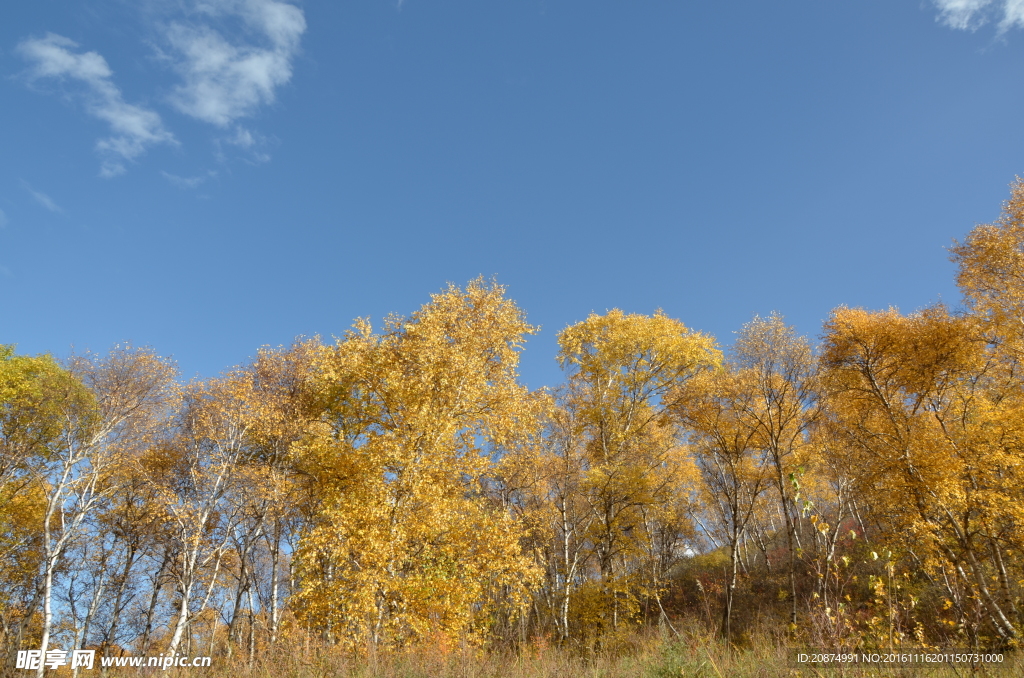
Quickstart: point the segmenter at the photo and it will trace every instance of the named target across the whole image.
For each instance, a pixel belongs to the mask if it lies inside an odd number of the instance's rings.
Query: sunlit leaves
[[[316,479],[317,508],[300,548],[302,588],[297,598],[302,617],[346,644],[397,643],[424,638],[428,632],[456,635],[486,630],[495,604],[520,607],[535,570],[519,551],[519,529],[509,514],[486,497],[493,452],[536,429],[544,398],[529,393],[516,379],[517,356],[525,336],[534,330],[500,287],[477,279],[464,290],[451,287],[409,318],[390,317],[379,336],[363,321],[334,347],[324,348],[317,363],[327,426],[314,431],[304,445],[304,466]]]

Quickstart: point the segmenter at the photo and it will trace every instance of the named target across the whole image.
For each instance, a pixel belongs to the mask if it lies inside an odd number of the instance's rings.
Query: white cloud
[[[174,89],[171,101],[182,113],[224,128],[239,118],[253,114],[260,105],[274,102],[276,89],[289,81],[292,74],[292,62],[307,25],[301,8],[280,0],[199,0],[195,5],[196,14],[211,19],[239,19],[245,28],[241,36],[257,37],[257,41],[230,40],[208,23],[169,23],[164,35],[171,50],[170,58],[185,82]]]
[[[954,29],[973,30],[992,20],[998,21],[998,29],[1000,33],[1015,27],[1024,27],[1024,0],[933,0],[940,13],[939,20]]]
[[[192,189],[196,188],[203,183],[217,175],[215,171],[209,170],[206,174],[190,177],[181,177],[162,170],[161,174],[174,185],[183,189]]]
[[[180,76],[179,84],[171,88],[164,100],[182,113],[223,129],[215,143],[218,155],[222,145],[237,147],[256,162],[269,161],[266,138],[237,124],[240,119],[255,114],[260,107],[275,102],[277,90],[291,80],[294,60],[307,26],[303,10],[290,0],[153,0],[147,6],[163,16],[155,25],[161,37],[157,51],[161,60]],[[114,84],[113,72],[104,57],[94,51],[82,51],[73,40],[49,32],[44,38],[25,39],[16,49],[31,64],[27,74],[31,81],[49,80],[76,86],[70,93],[79,97],[89,114],[109,124],[111,136],[97,140],[96,149],[102,159],[101,176],[110,177],[123,173],[127,163],[135,160],[152,146],[160,144],[179,145],[176,137],[165,128],[159,113],[146,107],[126,102],[121,90]]]
[[[245,128],[238,126],[235,131],[235,135],[227,139],[227,142],[236,146],[247,149],[253,147],[257,142],[257,141],[252,132]]]
[[[64,210],[59,206],[46,194],[33,188],[31,185],[24,181],[21,182],[23,188],[31,195],[36,202],[51,212],[59,214],[64,214]]]
[[[124,161],[130,161],[142,154],[149,146],[162,143],[177,144],[174,136],[164,128],[160,117],[156,112],[125,102],[120,90],[112,81],[112,72],[104,58],[96,52],[73,52],[79,46],[70,39],[49,32],[43,39],[28,39],[18,45],[18,52],[33,64],[30,76],[34,79],[44,78],[71,79],[86,85],[85,102],[87,112],[110,125],[112,136],[99,140],[95,146],[104,158],[101,170],[101,176],[110,177],[124,172]]]
[[[6,266],[0,265],[0,275],[3,275],[5,277],[13,277],[14,275],[12,270]]]
[[[969,29],[985,22],[984,10],[994,0],[935,0],[935,4],[939,7],[941,20],[952,28],[961,29]]]
[[[271,155],[267,152],[267,148],[274,145],[276,138],[268,138],[258,132],[236,125],[229,133],[214,139],[215,156],[219,162],[226,163],[233,152],[230,146],[237,150],[238,154],[232,157],[239,159],[250,164],[258,165],[271,161]]]
[[[8,218],[4,211],[0,208],[0,229],[5,228],[9,222]]]
[[[1024,27],[1024,0],[1004,0],[1004,15],[1000,27],[1003,31],[1014,26]]]

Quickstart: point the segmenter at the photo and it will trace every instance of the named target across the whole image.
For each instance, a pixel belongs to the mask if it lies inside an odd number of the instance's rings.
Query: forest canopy
[[[756,627],[774,626],[793,641],[820,647],[964,646],[1012,648],[1024,633],[1024,182],[1016,182],[999,222],[979,226],[950,250],[964,298],[961,309],[936,304],[910,313],[838,307],[816,342],[798,335],[779,314],[752,319],[729,348],[663,314],[596,313],[558,334],[561,386],[531,391],[518,380],[518,358],[534,328],[497,282],[479,279],[441,291],[409,317],[390,316],[378,330],[362,319],[334,343],[305,337],[286,347],[260,349],[254,359],[213,379],[182,381],[173,363],[147,348],[119,346],[103,355],[29,356],[0,345],[0,645],[9,666],[24,649],[93,648],[103,653],[258,653],[295,637],[356,655],[425,643],[516,646],[540,638],[577,651],[612,646],[637,629],[655,627],[675,634],[683,624],[700,624],[737,643]]]

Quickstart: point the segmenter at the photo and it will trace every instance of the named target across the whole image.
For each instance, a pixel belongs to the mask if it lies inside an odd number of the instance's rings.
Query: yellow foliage
[[[518,354],[525,336],[534,331],[500,286],[476,279],[464,291],[452,286],[409,318],[389,317],[380,336],[363,320],[334,347],[324,349],[317,360],[319,397],[325,408],[324,424],[313,430],[301,447],[301,465],[314,479],[315,508],[311,528],[303,538],[297,556],[301,587],[296,597],[299,617],[347,646],[399,644],[440,633],[479,639],[502,607],[516,614],[538,572],[520,549],[521,530],[510,514],[489,496],[495,452],[537,428],[545,398],[530,393],[516,381]]]
[[[1008,589],[997,595],[987,584],[990,567],[1000,568],[998,562],[989,562],[1003,540],[1018,544],[1022,513],[1022,452],[1017,443],[1021,433],[1021,391],[1016,379],[1006,381],[999,349],[986,340],[978,317],[953,315],[940,305],[904,317],[894,310],[875,313],[857,309],[837,309],[827,325],[823,357],[829,389],[829,422],[842,444],[835,450],[851,470],[864,503],[902,546],[910,534],[914,550],[936,567],[960,572],[964,582],[986,606],[999,634],[1009,639],[1018,633],[1007,611]]]

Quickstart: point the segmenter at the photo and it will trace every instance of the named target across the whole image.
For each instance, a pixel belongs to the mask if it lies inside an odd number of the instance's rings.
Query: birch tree
[[[476,280],[463,289],[452,286],[408,318],[391,316],[379,335],[364,320],[324,355],[320,366],[326,408],[324,430],[306,444],[304,467],[320,488],[312,524],[300,543],[298,613],[327,640],[355,648],[393,645],[430,638],[447,644],[457,638],[481,642],[499,604],[516,613],[522,610],[537,572],[521,550],[521,534],[510,513],[490,500],[488,486],[495,468],[493,454],[538,425],[536,399],[518,382],[516,370],[524,336],[534,331],[500,286]]]
[[[720,364],[721,356],[712,337],[693,331],[659,311],[650,317],[613,310],[604,315],[595,315],[560,332],[558,360],[568,374],[568,383],[559,403],[566,413],[566,425],[578,450],[565,453],[580,456],[584,466],[584,481],[579,488],[592,514],[587,536],[598,569],[599,597],[594,613],[600,630],[614,630],[638,614],[640,596],[659,595],[638,562],[646,559],[651,544],[646,543],[648,511],[671,503],[680,479],[676,457],[680,442],[675,425],[668,416],[670,403],[667,396],[696,375]]]

